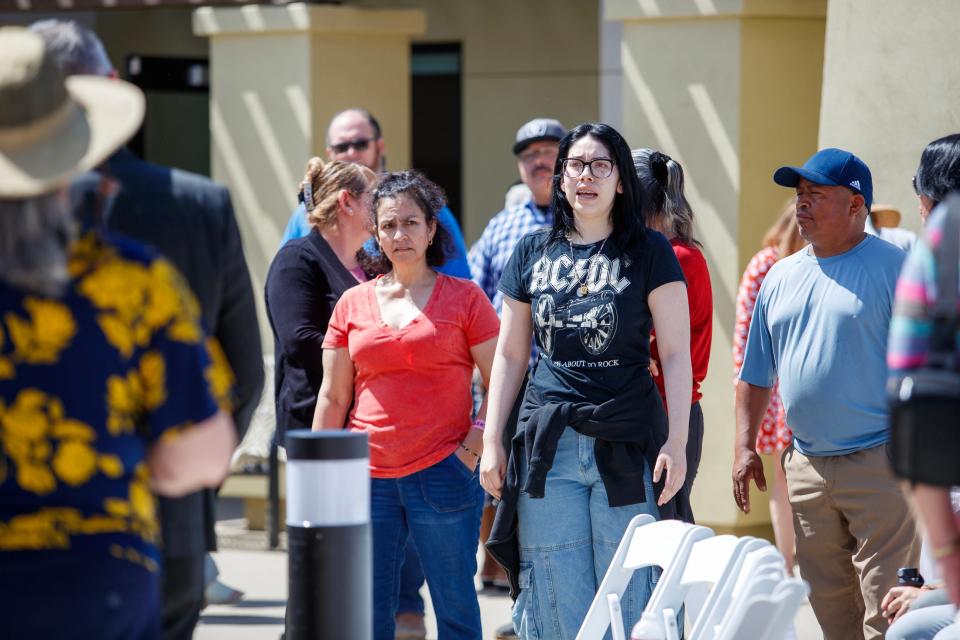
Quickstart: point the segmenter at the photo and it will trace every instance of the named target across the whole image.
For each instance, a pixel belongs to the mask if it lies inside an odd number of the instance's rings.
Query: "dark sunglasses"
[[[331,145],[331,149],[336,153],[340,154],[345,153],[352,148],[359,152],[365,151],[373,140],[368,138],[363,138],[355,140]]]

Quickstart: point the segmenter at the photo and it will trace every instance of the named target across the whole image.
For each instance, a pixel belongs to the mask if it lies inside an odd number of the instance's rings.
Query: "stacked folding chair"
[[[785,575],[783,557],[766,541],[749,537],[717,536],[708,528],[672,520],[655,522],[650,516],[640,515],[631,521],[577,636],[577,640],[602,640],[609,627],[613,640],[627,640],[620,607],[620,600],[634,572],[641,567],[656,566],[662,568],[662,574],[639,621],[634,626],[630,637],[635,640],[681,640],[676,618],[684,611],[692,624],[686,635],[687,640],[733,640],[737,638],[780,640],[791,638],[793,617],[807,595],[806,584]]]

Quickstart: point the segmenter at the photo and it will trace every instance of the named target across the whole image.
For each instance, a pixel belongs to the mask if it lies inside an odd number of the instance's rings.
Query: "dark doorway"
[[[126,58],[124,73],[126,79],[144,91],[146,98],[146,112],[143,125],[128,145],[132,152],[147,161],[210,176],[209,89],[209,69],[207,60],[195,58],[178,58],[131,55]]]
[[[461,44],[449,44],[413,44],[411,54],[412,102],[412,159],[414,168],[423,172],[446,191],[450,208],[458,221],[462,220],[462,127]]]

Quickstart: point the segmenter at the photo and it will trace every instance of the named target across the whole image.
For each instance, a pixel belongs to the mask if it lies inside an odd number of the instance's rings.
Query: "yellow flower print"
[[[129,373],[126,377],[114,375],[109,377],[107,381],[107,403],[108,409],[107,426],[110,433],[116,435],[133,431],[141,411],[141,389],[135,375]]]
[[[170,262],[161,259],[154,262],[150,270],[152,283],[150,304],[145,315],[147,325],[155,329],[169,325],[167,333],[170,339],[189,344],[198,344],[203,336],[199,326],[200,312],[199,304],[183,278]]]
[[[167,397],[166,392],[165,361],[161,352],[151,351],[144,354],[140,359],[139,370],[143,399],[142,403],[145,409],[153,410],[159,407],[165,402]]]
[[[108,343],[118,350],[125,358],[130,358],[137,343],[137,332],[128,320],[116,315],[104,314],[98,315],[98,323]]]
[[[154,495],[149,487],[150,473],[146,463],[141,462],[137,465],[129,489],[130,516],[134,520],[133,530],[138,532],[145,540],[153,540],[158,535],[159,530],[156,518],[156,503]]]
[[[29,461],[18,461],[17,466],[17,480],[19,485],[25,490],[30,491],[39,495],[50,493],[56,489],[56,481],[52,473],[46,465],[36,464]]]
[[[77,278],[103,258],[113,255],[116,251],[111,247],[103,244],[99,236],[93,232],[88,232],[73,242],[68,262],[68,271],[71,278]]]
[[[77,440],[85,442],[93,442],[96,438],[96,432],[92,427],[78,420],[61,418],[56,421],[52,428],[52,434],[54,438]]]
[[[113,456],[99,456],[93,445],[96,439],[96,431],[90,426],[78,420],[65,417],[63,404],[59,399],[35,389],[25,389],[18,394],[11,406],[7,408],[0,402],[0,426],[4,451],[16,470],[17,481],[23,489],[41,495],[55,491],[58,479],[72,487],[85,483],[100,469],[108,476],[122,471],[122,463]]]
[[[100,471],[109,478],[115,479],[121,476],[124,470],[122,462],[118,456],[111,454],[103,454],[98,457],[97,463]]]
[[[97,308],[113,311],[126,318],[134,317],[140,313],[145,303],[147,289],[149,284],[149,277],[145,267],[137,263],[118,258],[114,258],[103,262],[79,283],[79,292],[89,299]]]
[[[8,358],[0,354],[0,380],[6,380],[13,379],[15,374],[15,369],[12,361]],[[2,351],[5,343],[5,335],[2,326],[0,326],[0,351]]]
[[[11,312],[7,313],[5,317],[11,341],[14,346],[13,360],[33,364],[51,364],[56,362],[61,351],[67,347],[76,333],[76,323],[68,307],[59,302],[29,297],[24,300],[23,305],[30,317],[28,321]]]
[[[179,276],[170,263],[162,258],[151,263],[149,272],[150,280],[150,295],[148,303],[144,311],[144,317],[146,324],[152,328],[159,328],[165,326],[176,316],[180,313],[181,300],[177,290]]]
[[[206,345],[211,362],[205,371],[205,376],[212,395],[221,409],[227,412],[231,411],[232,405],[230,396],[235,380],[232,370],[219,342],[213,338],[207,338]]]
[[[79,441],[66,441],[61,443],[53,460],[52,465],[57,477],[69,485],[76,486],[86,483],[97,472],[97,452],[87,444]]]
[[[7,436],[11,438],[22,438],[28,440],[40,440],[47,436],[50,425],[49,418],[44,410],[46,402],[46,394],[36,389],[24,389],[19,393],[14,402],[4,413],[0,420]]]

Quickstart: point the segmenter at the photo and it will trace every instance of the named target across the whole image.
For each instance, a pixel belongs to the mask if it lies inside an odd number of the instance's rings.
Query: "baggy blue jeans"
[[[454,454],[432,466],[405,477],[393,479],[371,479],[371,516],[373,532],[374,594],[374,640],[395,640],[395,617],[398,607],[401,568],[408,539],[414,544],[428,585],[437,622],[439,640],[481,640],[481,618],[473,579],[477,569],[476,557],[483,497],[476,471],[471,472]]]
[[[643,474],[646,502],[611,509],[596,463],[594,452],[595,439],[581,434],[568,427],[561,436],[553,466],[546,476],[545,497],[534,499],[521,492],[518,505],[520,553],[520,593],[513,609],[513,622],[519,637],[524,640],[574,640],[630,520],[638,514],[648,514],[660,519],[654,496],[650,469],[645,468]],[[621,600],[625,629],[630,630],[643,611],[659,574],[649,567],[636,571]],[[526,473],[522,462],[519,471]]]

